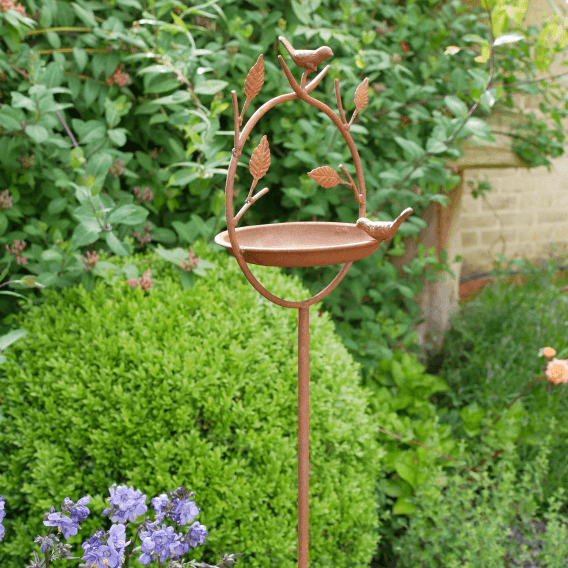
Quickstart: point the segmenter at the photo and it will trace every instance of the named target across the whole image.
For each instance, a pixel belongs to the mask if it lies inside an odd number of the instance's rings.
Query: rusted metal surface
[[[339,79],[334,80],[338,115],[325,104],[310,95],[330,69],[329,64],[307,84],[308,74],[316,71],[318,65],[333,55],[332,49],[324,45],[316,50],[297,50],[281,35],[280,40],[296,65],[304,69],[299,85],[282,57],[277,56],[293,91],[271,99],[256,110],[241,130],[244,114],[250,103],[260,91],[264,82],[264,62],[262,54],[246,76],[244,88],[246,99],[239,116],[236,90],[232,92],[234,119],[234,146],[228,170],[225,193],[225,206],[227,230],[217,235],[214,242],[224,247],[234,256],[246,278],[257,291],[268,300],[283,307],[298,308],[298,568],[308,568],[309,460],[309,307],[327,296],[342,280],[353,262],[369,256],[385,241],[393,237],[400,225],[413,210],[407,207],[394,222],[373,222],[365,218],[366,210],[366,190],[360,157],[349,131],[357,114],[364,109],[368,101],[368,77],[359,85],[355,93],[355,109],[349,123],[346,118],[341,98]],[[237,223],[249,207],[270,190],[266,187],[254,194],[257,184],[268,171],[271,159],[268,137],[264,136],[252,155],[248,165],[253,179],[247,198],[238,213],[234,214],[234,181],[238,162],[247,139],[261,117],[277,105],[298,99],[303,100],[329,117],[342,135],[351,153],[356,174],[356,183],[342,164],[337,165],[344,178],[331,166],[323,166],[313,170],[307,174],[322,187],[329,188],[342,184],[352,189],[359,208],[359,218],[356,224],[329,222],[282,223],[236,228]],[[322,266],[345,263],[331,283],[320,292],[307,300],[293,301],[278,298],[263,287],[249,269],[247,263],[269,266],[290,267]]]

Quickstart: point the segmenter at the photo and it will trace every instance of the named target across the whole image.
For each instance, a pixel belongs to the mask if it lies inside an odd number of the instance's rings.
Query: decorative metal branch
[[[253,115],[244,127],[243,124],[244,113],[254,98],[260,91],[264,83],[264,64],[263,55],[259,56],[255,64],[250,70],[245,80],[244,89],[246,99],[240,114],[236,91],[232,91],[232,96],[234,119],[234,136],[233,161],[237,163],[247,139],[259,118],[275,105],[298,98],[315,107],[329,116],[346,141],[354,159],[359,188],[342,163],[339,167],[345,179],[341,177],[332,167],[325,166],[312,170],[308,175],[323,187],[330,188],[340,184],[346,185],[352,189],[360,210],[360,216],[364,215],[366,202],[364,178],[358,153],[349,131],[357,114],[364,109],[368,101],[368,77],[359,85],[355,93],[355,110],[349,123],[347,122],[340,95],[339,80],[335,79],[335,87],[339,116],[326,105],[317,99],[311,97],[309,93],[315,89],[328,72],[331,66],[327,65],[308,84],[308,75],[317,69],[318,64],[334,54],[329,47],[323,46],[315,50],[295,50],[285,38],[280,35],[279,39],[290,55],[295,64],[304,70],[299,84],[281,55],[277,55],[291,88],[292,92],[275,98],[263,104]],[[257,182],[267,173],[270,163],[270,149],[265,135],[252,155],[249,164],[253,181],[244,205],[233,219],[236,224],[245,211],[263,195],[268,192],[268,187],[253,195]]]
[[[282,66],[289,83],[292,88],[296,94],[300,97],[303,90],[300,87],[286,64],[283,59],[281,55],[278,55],[278,58]]]
[[[253,181],[247,197],[245,203],[235,218],[235,222],[237,222],[248,208],[263,195],[267,193],[269,189],[265,188],[252,197],[253,192],[258,182],[267,172],[270,165],[271,157],[266,134],[253,152],[249,162],[250,172],[253,177]]]
[[[305,92],[309,94],[318,85],[329,70],[331,66],[327,65],[309,84],[305,87]]]
[[[343,108],[342,101],[340,93],[339,79],[335,79],[335,87],[336,97],[338,109],[342,122],[347,126],[347,122]]]

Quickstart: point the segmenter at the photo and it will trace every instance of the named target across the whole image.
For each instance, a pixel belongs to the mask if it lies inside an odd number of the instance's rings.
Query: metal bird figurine
[[[413,212],[413,208],[406,208],[397,218],[395,221],[389,222],[374,222],[364,217],[357,220],[356,225],[358,227],[377,240],[384,241],[388,240],[393,237],[404,220]]]
[[[295,64],[300,67],[306,69],[311,72],[316,70],[317,66],[323,61],[333,55],[332,49],[324,45],[316,50],[295,50],[288,40],[282,36],[279,36],[279,40],[287,50]]]

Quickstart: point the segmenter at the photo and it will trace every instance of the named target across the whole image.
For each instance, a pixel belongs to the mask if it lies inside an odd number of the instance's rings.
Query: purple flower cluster
[[[148,516],[136,529],[136,538],[140,532],[141,546],[127,555],[142,550],[138,559],[144,566],[158,560],[162,563],[169,558],[177,560],[199,544],[204,544],[208,535],[206,527],[193,519],[201,511],[191,498],[195,494],[179,486],[175,491],[155,497],[152,502],[157,518],[153,523]],[[109,488],[110,496],[110,507],[104,510],[102,514],[109,514],[112,521],[118,523],[111,526],[108,532],[100,529],[82,545],[84,552],[82,559],[89,568],[120,568],[126,558],[125,549],[132,541],[126,541],[126,521],[133,522],[147,511],[146,497],[141,491],[124,485],[118,487],[114,484]],[[61,512],[56,512],[53,506],[44,516],[44,525],[57,528],[67,540],[81,528],[79,523],[85,521],[90,512],[86,506],[91,499],[87,495],[75,503],[67,496],[61,506]],[[73,559],[69,552],[70,546],[61,544],[56,534],[51,534],[51,528],[46,536],[37,536],[34,542],[41,545],[41,552],[46,555],[51,548],[51,560],[62,558]],[[176,534],[174,527],[168,527],[163,521],[167,517],[180,526],[186,526],[193,522],[186,534]],[[219,567],[231,566],[241,554],[223,559]],[[27,568],[41,568],[44,561],[34,552],[37,561]],[[5,516],[3,499],[0,495],[0,523]],[[5,528],[0,524],[0,543],[4,536]]]
[[[125,484],[115,489],[116,483],[109,487],[111,507],[104,510],[102,514],[111,514],[111,520],[114,522],[125,523],[127,519],[134,523],[138,515],[143,515],[147,510],[147,506],[145,505],[146,497],[140,490],[134,490],[132,484],[129,489]]]
[[[4,536],[5,532],[5,528],[1,523],[5,516],[5,513],[4,508],[5,504],[3,499],[4,498],[0,496],[0,542],[1,542]]]
[[[178,558],[189,551],[191,547],[195,548],[199,544],[204,544],[207,536],[206,527],[195,521],[189,530],[185,535],[176,534],[173,527],[168,527],[161,522],[167,517],[179,525],[183,526],[191,523],[200,510],[191,499],[195,494],[179,486],[175,491],[153,498],[151,502],[156,514],[156,522],[146,524],[146,530],[141,533],[142,544],[141,548],[143,552],[138,559],[146,567],[151,561],[159,558],[161,563],[168,558]]]
[[[95,568],[99,567],[101,568],[105,567],[115,568],[121,565],[124,560],[124,551],[126,547],[131,541],[126,542],[125,528],[124,524],[112,525],[106,536],[103,530],[96,531],[95,534],[82,545],[85,553],[82,559],[89,565]],[[106,545],[101,539],[105,537]]]
[[[186,552],[185,547],[179,540],[181,535],[174,533],[174,527],[169,527],[162,523],[161,528],[158,528],[159,521],[149,524],[149,530],[140,533],[142,543],[141,547],[143,554],[138,558],[139,562],[146,566],[151,562],[153,556],[158,557],[162,563],[168,558],[178,558]]]
[[[62,512],[55,512],[54,507],[51,507],[50,512],[44,515],[44,525],[49,526],[58,527],[58,531],[63,533],[64,537],[67,541],[71,535],[76,535],[80,527],[79,522],[85,521],[90,512],[86,505],[90,500],[90,496],[85,496],[79,500],[76,505],[70,498],[66,497],[62,506]],[[70,517],[63,515],[64,512],[69,512]],[[45,552],[44,545],[42,545],[42,552]],[[48,543],[44,544],[49,548]]]

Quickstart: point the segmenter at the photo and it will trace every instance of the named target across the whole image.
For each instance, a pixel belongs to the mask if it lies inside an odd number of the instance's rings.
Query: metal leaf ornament
[[[366,106],[368,102],[368,78],[367,77],[356,89],[354,97],[356,109],[358,111],[362,111]]]
[[[253,177],[253,182],[246,201],[250,200],[250,199],[258,181],[266,174],[269,168],[271,160],[269,146],[266,134],[253,152],[249,162],[250,172]]]
[[[350,185],[340,178],[338,173],[332,168],[328,166],[324,166],[315,169],[309,172],[308,176],[317,182],[321,186],[325,188],[330,188],[335,186],[341,183],[346,185]]]
[[[267,136],[265,135],[258,146],[253,152],[249,162],[250,172],[254,179],[256,181],[260,180],[267,172],[270,166],[271,159],[268,141],[267,140]]]
[[[246,97],[245,103],[241,114],[241,118],[243,116],[245,111],[254,97],[260,92],[264,82],[264,66],[263,55],[261,54],[258,58],[256,63],[250,70],[245,80],[244,90]]]

